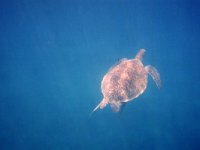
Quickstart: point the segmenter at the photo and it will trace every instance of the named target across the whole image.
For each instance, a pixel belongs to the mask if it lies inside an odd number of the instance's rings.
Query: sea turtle
[[[154,67],[149,65],[145,66],[143,65],[142,60],[143,55],[145,51],[145,49],[140,49],[134,59],[122,59],[118,64],[111,68],[108,72],[103,78],[102,82],[101,83],[101,88],[103,96],[103,100],[97,105],[93,111],[93,112],[97,110],[98,108],[102,109],[108,104],[110,104],[113,111],[118,112],[123,104],[136,98],[143,93],[146,88],[147,84],[147,78],[149,73],[153,79],[158,87],[159,88],[161,87],[161,83],[160,76],[158,72]]]

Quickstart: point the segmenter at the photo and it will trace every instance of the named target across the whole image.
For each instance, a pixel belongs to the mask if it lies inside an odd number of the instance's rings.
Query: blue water
[[[0,123],[0,150],[7,150],[112,150],[178,150],[200,150],[200,87],[200,72],[199,68],[200,44],[199,40],[200,30],[200,2],[196,0],[123,0],[19,0],[1,0],[0,5]],[[159,91],[150,76],[147,88],[143,95],[127,104],[122,113],[118,114],[113,112],[109,106],[90,115],[95,106],[101,101],[102,97],[100,85],[102,78],[109,68],[121,58],[133,58],[140,48],[145,48],[146,52],[142,62],[146,65],[151,64],[159,70],[162,81],[162,87]]]

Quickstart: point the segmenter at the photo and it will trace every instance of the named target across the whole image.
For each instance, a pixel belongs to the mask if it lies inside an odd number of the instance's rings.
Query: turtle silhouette
[[[101,102],[94,108],[93,112],[97,110],[98,108],[103,109],[109,103],[114,112],[119,112],[121,107],[126,103],[136,98],[144,92],[147,86],[148,73],[152,77],[159,89],[161,87],[161,83],[160,76],[158,72],[154,67],[150,65],[144,66],[142,62],[142,58],[144,54],[145,50],[146,49],[140,49],[134,59],[127,59],[125,58],[119,61],[119,63],[110,69],[107,74],[103,77],[103,79],[101,83],[101,88],[103,96],[103,98]]]

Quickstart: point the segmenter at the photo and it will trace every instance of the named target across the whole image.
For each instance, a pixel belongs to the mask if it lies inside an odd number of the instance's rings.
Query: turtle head
[[[146,50],[144,49],[140,49],[136,56],[135,55],[135,59],[143,60],[142,59],[142,58]]]

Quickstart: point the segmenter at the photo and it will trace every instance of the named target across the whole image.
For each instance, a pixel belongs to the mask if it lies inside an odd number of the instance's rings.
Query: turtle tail
[[[92,113],[96,111],[100,106],[101,103],[100,103],[93,109]]]
[[[93,109],[92,113],[96,111],[98,108],[102,109],[109,103],[104,99]]]

